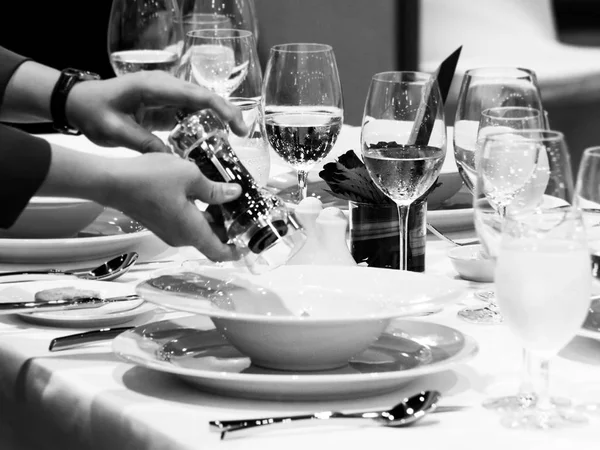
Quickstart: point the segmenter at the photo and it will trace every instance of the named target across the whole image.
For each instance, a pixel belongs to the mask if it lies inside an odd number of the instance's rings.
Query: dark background
[[[268,47],[278,39],[276,26],[269,28],[270,21],[284,21],[286,5],[298,11],[311,10],[301,18],[296,14],[291,15],[289,27],[297,26],[299,34],[305,29],[300,19],[319,22],[319,15],[314,13],[314,8],[321,8],[339,18],[338,26],[327,25],[313,26],[314,33],[325,38],[329,36],[338,44],[335,48],[342,77],[347,77],[343,84],[349,86],[344,93],[350,122],[361,113],[361,104],[364,100],[364,92],[355,89],[354,85],[364,85],[363,72],[375,73],[377,63],[386,65],[386,70],[417,70],[417,28],[418,0],[397,0],[391,3],[380,0],[318,0],[309,8],[310,0],[255,0],[261,32],[261,56],[266,57]],[[5,0],[0,9],[0,45],[45,64],[60,69],[71,67],[96,72],[106,79],[114,76],[108,57],[106,35],[112,0]],[[600,46],[600,0],[554,0],[560,39],[565,42],[579,45]],[[387,26],[393,28],[385,38],[390,42],[389,49],[378,49],[379,52],[386,51],[392,55],[378,55],[374,62],[369,60],[369,51],[358,57],[355,51],[356,40],[372,35],[374,43],[384,30],[373,25],[373,21],[389,20]],[[50,126],[24,126],[30,132],[52,132]],[[366,10],[371,16],[372,23],[361,22]],[[390,15],[383,7],[384,3],[395,11]],[[348,43],[343,50],[337,42]],[[374,10],[373,5],[380,5],[380,11]]]

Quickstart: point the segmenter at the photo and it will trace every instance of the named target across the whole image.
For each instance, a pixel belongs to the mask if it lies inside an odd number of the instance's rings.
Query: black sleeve
[[[0,125],[0,228],[9,228],[17,219],[29,201],[44,181],[50,167],[51,155],[51,148],[49,143],[43,139],[32,136],[26,133],[5,125]],[[2,105],[7,84],[18,67],[28,59],[0,47],[0,109]]]

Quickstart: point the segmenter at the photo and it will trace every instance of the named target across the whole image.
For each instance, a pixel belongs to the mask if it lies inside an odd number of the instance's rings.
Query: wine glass
[[[582,211],[587,233],[588,242],[591,253],[593,274],[595,279],[600,279],[600,168],[600,147],[590,147],[584,151],[577,175],[576,194],[575,201]]]
[[[478,154],[477,167],[477,181],[474,194],[474,204],[475,226],[487,257],[497,261],[505,218],[511,215],[526,214],[543,209],[570,207],[574,191],[568,151],[562,133],[543,129],[532,130],[501,130],[487,135]],[[528,367],[531,365],[530,354],[523,352],[523,371],[518,395],[501,397],[488,400],[484,406],[490,409],[511,409],[531,406],[536,400],[532,392]],[[492,302],[485,308],[461,310],[458,315],[469,322],[480,323],[498,323],[503,320],[502,309]]]
[[[108,51],[111,64],[117,76],[144,70],[162,70],[174,75],[179,62],[179,50],[177,44],[181,39],[181,25],[177,20],[179,14],[175,0],[113,0],[108,27]]]
[[[492,133],[496,133],[505,131],[535,129],[544,129],[547,122],[546,114],[538,109],[526,107],[494,107],[484,110],[481,114],[476,141],[477,151],[479,152],[485,137]],[[487,289],[476,291],[476,297],[481,300],[485,301],[488,305],[484,307],[473,308],[467,307],[459,312],[459,317],[473,323],[496,323],[501,320],[497,313],[493,290]],[[469,172],[475,168],[473,165],[473,169],[465,169],[465,173],[469,173],[469,179],[476,180],[476,175]],[[483,251],[481,257],[488,257]]]
[[[558,209],[551,203],[543,202],[537,208],[508,213],[505,219],[498,254],[496,273],[496,291],[499,304],[508,327],[528,352],[537,360],[533,372],[537,380],[533,385],[539,387],[535,393],[535,402],[526,408],[518,407],[507,410],[501,422],[509,428],[557,428],[588,421],[584,415],[571,408],[569,401],[558,403],[548,393],[549,381],[549,362],[576,334],[583,324],[590,304],[591,284],[590,258],[581,214],[577,207],[567,204]]]
[[[263,84],[261,101],[265,116],[265,127],[268,141],[273,150],[289,165],[296,169],[299,189],[299,201],[307,197],[307,176],[310,169],[329,154],[341,130],[343,121],[343,103],[341,85],[334,53],[330,45],[307,43],[278,44],[271,48]]]
[[[475,156],[481,115],[484,110],[495,107],[525,107],[543,111],[541,97],[535,72],[527,69],[508,67],[497,68],[480,68],[468,70],[464,76],[459,94],[455,118],[453,140],[455,158],[459,173],[468,189],[473,192],[476,181]]]
[[[229,29],[234,28],[230,19],[227,15],[212,13],[192,13],[179,17],[178,21],[181,25],[184,36],[191,31],[206,29]]]
[[[182,20],[190,19],[193,15],[197,17],[209,17],[211,16],[217,20],[222,20],[223,17],[227,18],[229,26],[219,26],[216,28],[231,28],[251,31],[258,41],[258,23],[255,11],[254,0],[178,0],[179,2]],[[193,28],[195,29],[204,28],[206,27]],[[189,29],[186,31],[192,31],[193,29]]]
[[[361,145],[363,158],[370,176],[379,189],[397,204],[399,219],[400,249],[399,270],[407,270],[408,242],[408,213],[411,204],[426,193],[437,179],[445,158],[446,146],[446,127],[440,91],[437,82],[430,74],[417,72],[383,72],[373,76],[368,93],[363,118],[361,134]],[[431,126],[430,135],[423,137],[415,136],[415,130],[420,131],[428,121]],[[435,111],[427,120],[423,120],[424,105],[430,111]],[[430,99],[426,105],[422,100],[426,98]]]
[[[226,98],[240,86],[247,74],[252,56],[256,51],[256,47],[252,33],[244,30],[228,29],[206,29],[187,32],[185,40],[182,59],[182,65],[180,70],[184,79],[206,88]]]

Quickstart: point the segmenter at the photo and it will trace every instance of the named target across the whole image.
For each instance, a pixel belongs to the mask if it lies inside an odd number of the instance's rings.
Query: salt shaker
[[[301,250],[289,260],[288,265],[312,264],[320,251],[320,242],[316,222],[319,215],[323,209],[322,202],[318,199],[314,197],[306,197],[296,206],[295,211],[296,216],[302,225],[307,237],[307,241]]]
[[[234,152],[228,140],[228,129],[214,111],[206,109],[187,115],[179,113],[177,117],[178,123],[171,132],[168,139],[174,153],[195,163],[207,178],[219,182],[234,182],[241,185],[242,193],[238,198],[221,206],[228,238],[241,253],[246,265],[252,273],[258,274],[282,265],[301,249],[306,240],[306,234],[293,212],[287,208],[282,200],[265,189],[259,187],[256,182]]]
[[[347,238],[348,220],[343,212],[338,207],[327,207],[321,211],[316,221],[318,239],[320,244],[318,256],[313,263],[325,265],[349,265],[353,266],[357,264],[350,251],[347,242]]]

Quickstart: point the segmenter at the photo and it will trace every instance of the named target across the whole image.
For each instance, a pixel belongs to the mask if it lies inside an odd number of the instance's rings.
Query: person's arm
[[[39,64],[4,48],[0,47],[0,121],[16,123],[21,122],[50,122],[52,118],[50,112],[50,97],[55,84],[61,74],[58,70]]]
[[[46,140],[32,136],[24,132],[5,125],[0,125],[0,228],[9,228],[17,219],[28,203],[30,199],[36,192],[44,181],[50,166],[51,156],[51,150],[50,145]]]

